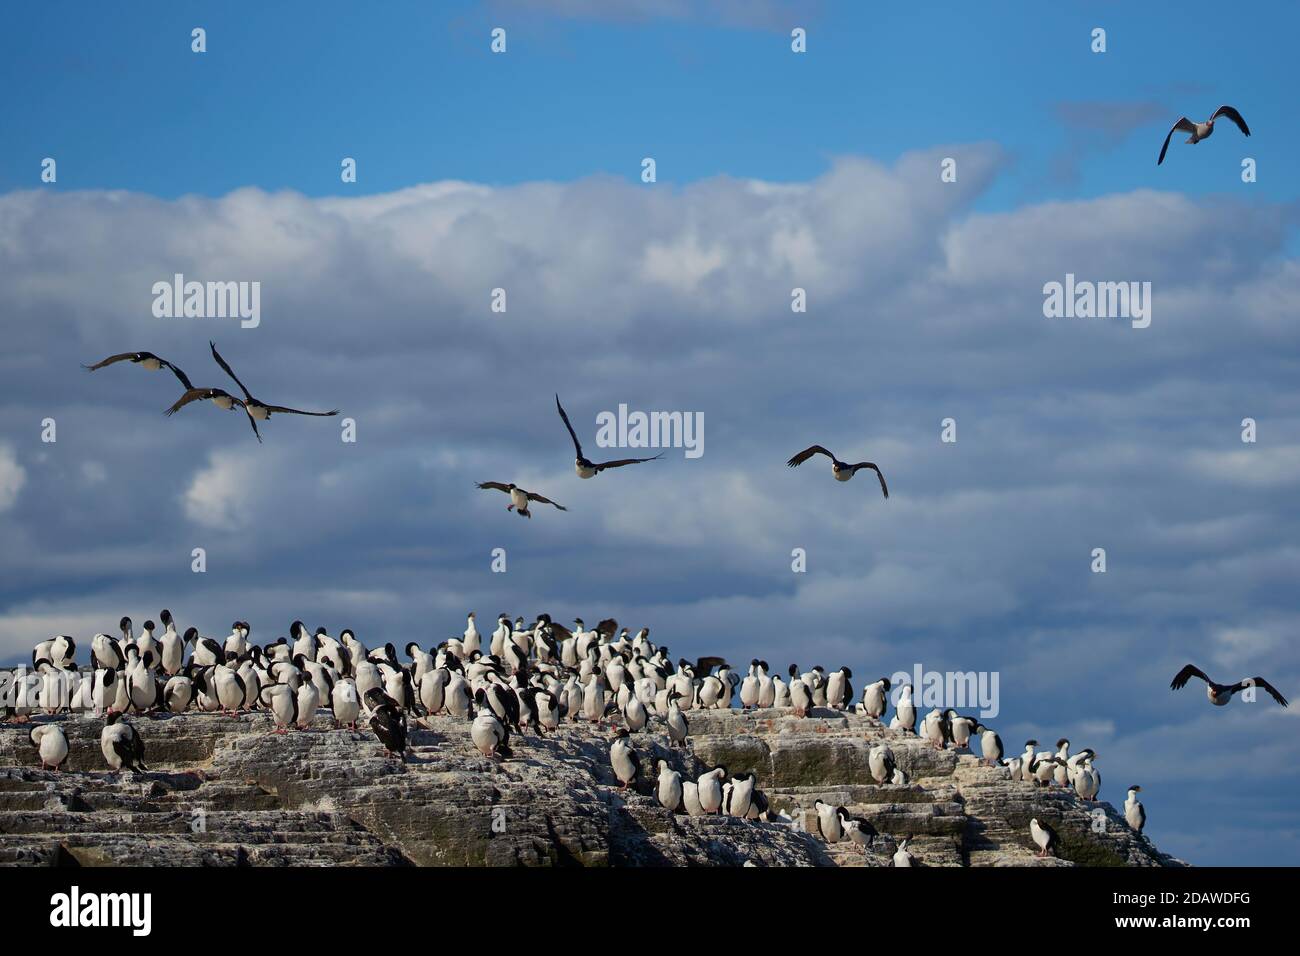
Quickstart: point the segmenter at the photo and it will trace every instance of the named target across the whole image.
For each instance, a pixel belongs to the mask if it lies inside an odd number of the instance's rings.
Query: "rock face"
[[[607,758],[611,729],[571,723],[547,738],[511,736],[514,757],[501,763],[476,754],[466,721],[437,716],[412,733],[412,756],[404,765],[388,755],[370,732],[336,731],[322,714],[311,729],[277,736],[262,713],[231,717],[198,713],[130,718],[145,740],[148,774],[109,773],[99,748],[100,719],[61,718],[72,751],[61,772],[41,771],[25,725],[0,726],[0,863],[108,865],[571,865],[884,866],[903,837],[920,865],[1183,865],[1134,833],[1110,805],[1007,780],[1006,770],[984,767],[967,752],[937,751],[915,737],[884,729],[866,718],[821,709],[805,720],[777,711],[691,711],[691,750],[671,750],[663,732],[633,735],[643,767],[637,793],[621,793]],[[775,814],[783,810],[792,821],[768,822],[668,813],[654,800],[652,766],[661,757],[691,779],[718,762],[734,773],[752,769]],[[820,798],[870,822],[877,833],[864,845],[846,841],[829,845],[821,836],[813,806]],[[888,742],[911,784],[879,786],[870,778],[866,753],[879,741]],[[1038,860],[1027,829],[1034,815],[1056,828],[1061,838],[1061,859]]]

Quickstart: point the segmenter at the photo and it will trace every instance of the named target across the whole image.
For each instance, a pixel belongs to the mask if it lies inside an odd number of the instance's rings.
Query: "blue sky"
[[[1171,695],[1167,680],[1189,659],[1224,680],[1259,673],[1300,697],[1297,484],[1300,467],[1297,214],[1289,108],[1297,11],[1225,19],[1209,3],[932,5],[924,12],[855,3],[505,0],[482,4],[241,4],[28,5],[11,11],[0,44],[0,129],[0,292],[8,343],[0,359],[0,658],[18,658],[51,633],[88,634],[168,608],[212,634],[243,617],[271,641],[296,617],[380,641],[433,643],[459,631],[465,610],[643,622],[676,652],[852,666],[860,677],[925,667],[1001,672],[1003,740],[1070,738],[1101,753],[1105,800],[1140,781],[1156,842],[1196,863],[1300,863],[1297,710],[1239,703],[1212,713],[1198,688]],[[593,452],[596,413],[619,406],[703,412],[707,452],[578,482],[551,395],[557,391]],[[358,422],[358,443],[342,445],[335,422],[273,418],[259,447],[243,423],[204,404],[164,420],[175,382],[122,365],[86,376],[77,365],[126,349],[150,349],[180,364],[198,384],[225,384],[205,352],[212,337],[259,397],[302,407],[341,407]],[[152,317],[150,286],[173,275],[263,283],[262,325]],[[1045,320],[1041,288],[1065,276],[1153,283],[1154,322]],[[785,458],[813,441],[882,464],[893,496],[882,503],[869,481],[837,485],[820,464],[786,470]],[[1181,112],[1202,119],[1223,101],[1238,105],[1256,134],[1247,141],[1232,127],[1155,165],[1161,139]],[[472,482],[513,479],[570,506],[521,522]],[[958,444],[938,442],[940,418],[958,419]],[[488,31],[507,29],[508,54],[488,53]],[[808,54],[788,50],[793,25],[808,28]],[[808,289],[809,314],[790,314],[793,286]],[[1090,550],[1108,550],[1107,575],[1088,573]],[[494,287],[510,292],[506,316],[487,310]],[[659,183],[639,182],[641,157],[657,159]],[[206,27],[209,53],[190,53],[189,31]],[[359,182],[339,182],[342,157],[358,159]],[[39,183],[43,157],[58,159],[58,183]],[[1240,443],[1244,416],[1259,421],[1259,443]],[[942,158],[958,159],[958,182],[939,183]],[[1108,53],[1089,52],[1092,27],[1107,29]],[[790,573],[791,548],[808,550],[807,574]],[[510,555],[505,576],[488,570],[494,547]],[[44,417],[58,421],[58,443],[38,441]],[[1244,156],[1258,160],[1259,182],[1240,182]],[[195,546],[208,549],[208,573],[190,573]]]

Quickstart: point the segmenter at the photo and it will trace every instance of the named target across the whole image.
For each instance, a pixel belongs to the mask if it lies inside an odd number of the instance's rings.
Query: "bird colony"
[[[71,717],[103,720],[100,746],[108,774],[148,774],[149,737],[167,734],[167,716],[189,711],[210,714],[212,721],[260,711],[272,734],[308,733],[318,712],[330,714],[334,728],[371,731],[393,761],[407,761],[409,730],[440,714],[467,723],[473,748],[492,760],[525,759],[530,738],[543,737],[566,724],[583,724],[608,739],[609,766],[622,788],[653,796],[667,812],[697,816],[711,814],[794,824],[791,814],[772,810],[753,772],[734,773],[718,765],[690,780],[664,759],[643,759],[636,736],[650,731],[665,735],[673,748],[691,749],[690,714],[697,709],[785,710],[795,718],[852,711],[901,736],[940,749],[979,750],[984,763],[1027,787],[1069,789],[1084,801],[1095,801],[1103,785],[1095,749],[1074,751],[1064,737],[1048,750],[1028,739],[1021,754],[1008,754],[996,729],[948,707],[919,714],[911,686],[892,687],[888,677],[872,680],[856,694],[851,669],[789,666],[784,677],[762,660],[751,660],[742,672],[720,657],[672,660],[668,647],[654,644],[646,627],[633,634],[610,618],[589,629],[580,618],[571,630],[541,613],[531,625],[502,613],[489,633],[481,633],[472,612],[462,633],[426,649],[411,641],[400,651],[391,643],[370,649],[348,628],[337,635],[293,621],[286,636],[258,645],[247,621],[235,621],[224,641],[203,636],[192,626],[180,633],[171,611],[161,611],[161,632],[151,619],[137,633],[130,617],[120,619],[120,635],[95,634],[88,643],[88,666],[79,664],[76,640],[59,635],[34,646],[31,665],[9,673],[0,720],[27,726],[35,764],[56,774],[71,752],[61,723]],[[870,823],[820,800],[805,809],[816,816],[816,831],[825,842],[869,844],[876,835]],[[909,785],[909,775],[886,740],[868,749],[865,760],[871,777],[881,787]],[[1194,676],[1206,680],[1210,702],[1221,707],[1235,694],[1260,686],[1285,706],[1282,696],[1261,678],[1219,686],[1190,664],[1173,681],[1176,690]],[[1027,834],[1043,856],[1056,852],[1060,840],[1050,826],[1033,818]],[[1137,784],[1128,789],[1123,818],[1140,835],[1147,819]],[[922,865],[904,839],[892,856],[894,866]]]

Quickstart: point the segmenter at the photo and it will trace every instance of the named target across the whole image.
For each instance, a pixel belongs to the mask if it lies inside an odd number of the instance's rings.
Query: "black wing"
[[[568,509],[541,495],[534,493],[525,493],[528,500],[551,505],[562,511],[567,511]]]
[[[1196,677],[1201,679],[1208,684],[1213,684],[1209,677],[1201,670],[1193,664],[1186,664],[1175,676],[1171,682],[1170,687],[1175,690],[1182,689],[1188,682],[1191,677]]]
[[[234,373],[231,368],[215,348],[215,343],[210,340],[210,344],[211,352],[214,358],[223,370],[233,379],[243,392],[247,400],[254,401],[253,397],[247,389]]]
[[[577,458],[584,457],[581,445],[571,424],[569,419],[558,398],[558,394],[556,394],[556,403],[559,413],[562,418],[574,444]]]
[[[182,384],[188,390],[194,388],[191,381],[183,371],[173,364],[163,359],[159,359],[163,366],[171,370]]]
[[[860,462],[852,466],[854,475],[859,469],[866,468],[873,470],[877,474],[884,498],[888,499],[889,493],[883,474],[880,470],[877,465],[871,462]]]
[[[189,388],[177,401],[163,413],[169,417],[190,403],[230,394],[219,388]],[[243,402],[231,396],[232,400],[243,406]]]
[[[110,356],[101,361],[91,365],[83,365],[82,367],[89,371],[93,371],[112,364],[125,360],[136,360],[138,356],[145,356],[150,353],[130,352]]]
[[[476,483],[476,485],[479,489],[486,490],[497,490],[508,493],[509,489],[508,485],[498,482],[484,482],[480,483]]]
[[[788,467],[796,467],[800,465],[816,454],[823,454],[835,461],[834,455],[828,450],[822,446],[818,445],[813,445],[790,458],[787,462]]]
[[[1251,135],[1249,128],[1239,112],[1234,107],[1227,105],[1223,105],[1218,108],[1211,117],[1211,121],[1221,116],[1225,116],[1231,120],[1247,138]]]
[[[340,413],[338,409],[322,412],[299,410],[283,406],[273,405],[265,405],[269,413],[282,413],[313,416],[324,417],[334,416]]]
[[[1178,131],[1182,131],[1191,133],[1195,133],[1195,126],[1185,115],[1176,122],[1167,135],[1161,149],[1157,164],[1158,165],[1162,164],[1173,134]]]
[[[1267,681],[1263,677],[1256,677],[1244,680],[1234,685],[1230,690],[1234,694],[1249,686],[1255,686],[1260,687],[1267,691],[1278,703],[1285,707],[1288,706],[1287,700]]]
[[[641,463],[656,460],[661,457],[664,453],[662,452],[655,456],[647,458],[632,458],[616,460],[597,464],[595,466],[597,472],[610,468],[614,468],[636,463]]]

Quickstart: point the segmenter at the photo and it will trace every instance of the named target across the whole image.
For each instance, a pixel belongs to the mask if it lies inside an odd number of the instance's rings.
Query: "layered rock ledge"
[[[100,720],[61,717],[72,751],[60,773],[42,771],[24,725],[0,725],[0,863],[37,865],[303,865],[886,866],[903,837],[921,866],[1183,865],[1134,832],[1109,802],[1086,803],[1069,791],[1036,789],[962,751],[937,751],[916,737],[883,728],[864,717],[820,709],[804,720],[779,711],[689,711],[690,750],[670,750],[668,736],[653,731],[633,736],[645,770],[638,793],[621,793],[607,758],[611,728],[569,723],[547,738],[511,736],[514,757],[501,763],[476,754],[466,721],[436,716],[411,734],[413,756],[404,765],[389,757],[371,733],[335,730],[322,712],[311,729],[277,736],[262,713],[231,717],[198,713],[131,718],[144,739],[149,773],[109,773],[99,749]],[[734,773],[753,770],[774,814],[785,812],[793,822],[766,822],[668,813],[654,800],[649,767],[661,756],[692,778],[718,762]],[[813,806],[817,799],[845,807],[878,831],[867,845],[822,840]],[[868,774],[867,751],[885,740],[911,783],[877,786]],[[1034,816],[1056,828],[1061,838],[1060,859],[1038,859],[1027,825]]]

